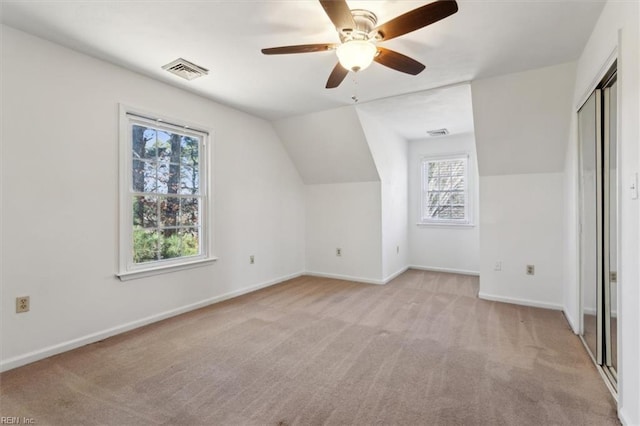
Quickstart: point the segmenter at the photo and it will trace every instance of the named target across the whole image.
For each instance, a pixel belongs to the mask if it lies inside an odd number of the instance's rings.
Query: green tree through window
[[[133,263],[137,264],[198,255],[202,253],[201,240],[202,227],[201,216],[203,198],[200,190],[201,138],[148,125],[135,124],[131,126],[132,171],[131,182]]]

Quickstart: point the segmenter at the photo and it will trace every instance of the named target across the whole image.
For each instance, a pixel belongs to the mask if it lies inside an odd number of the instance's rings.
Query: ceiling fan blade
[[[457,12],[458,8],[457,4],[455,0],[439,0],[418,8],[399,16],[376,28],[383,40],[388,40],[411,32],[429,25],[447,17]]]
[[[409,57],[394,51],[381,47],[377,47],[379,53],[374,57],[374,61],[395,70],[413,75],[417,75],[425,69],[425,65]]]
[[[262,53],[266,55],[287,54],[307,53],[325,51],[334,49],[338,46],[332,43],[330,44],[315,44],[297,45],[269,48],[261,49]]]
[[[337,63],[330,75],[326,84],[326,89],[338,87],[345,78],[349,71],[344,68],[340,63]]]
[[[326,13],[334,25],[338,30],[346,28],[352,29],[357,28],[350,9],[345,0],[319,0]]]

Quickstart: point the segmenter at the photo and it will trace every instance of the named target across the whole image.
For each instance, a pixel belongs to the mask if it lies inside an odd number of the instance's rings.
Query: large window
[[[148,272],[196,264],[210,259],[207,213],[208,204],[206,151],[208,134],[183,125],[169,124],[168,120],[155,119],[123,111],[121,128],[121,230],[120,279],[149,274]]]
[[[469,200],[468,154],[453,156],[423,159],[421,169],[422,185],[421,224],[455,224],[466,225],[471,224]]]

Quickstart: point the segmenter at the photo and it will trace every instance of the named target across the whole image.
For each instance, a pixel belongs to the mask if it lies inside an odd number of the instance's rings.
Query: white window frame
[[[420,186],[421,190],[418,216],[419,220],[418,225],[423,226],[474,227],[473,212],[473,198],[472,191],[474,187],[474,182],[472,181],[471,164],[471,155],[467,152],[462,153],[455,153],[443,155],[424,156],[420,161],[419,172]],[[448,160],[464,160],[465,165],[464,186],[464,197],[465,219],[433,219],[428,217],[425,213],[428,197],[428,183],[425,177],[427,164],[431,162],[442,161]]]
[[[210,166],[213,162],[212,153],[211,132],[203,126],[192,124],[182,120],[161,116],[157,114],[120,104],[119,111],[120,134],[119,139],[119,259],[117,277],[122,281],[134,279],[201,266],[214,262],[218,258],[213,255],[213,222],[211,206],[212,192],[212,183]],[[134,124],[151,126],[172,132],[178,131],[182,134],[195,136],[201,140],[200,147],[200,162],[199,166],[201,201],[200,215],[199,219],[201,230],[200,234],[201,254],[194,256],[175,258],[135,264],[133,260],[133,211],[131,207],[131,199],[133,195],[132,172],[132,128]]]

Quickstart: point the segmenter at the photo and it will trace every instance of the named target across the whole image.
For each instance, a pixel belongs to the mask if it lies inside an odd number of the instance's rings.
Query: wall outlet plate
[[[17,297],[16,300],[16,313],[21,313],[28,312],[30,309],[30,297],[28,296],[23,296],[21,297]]]
[[[535,266],[533,265],[527,265],[526,268],[526,274],[529,275],[535,275]]]
[[[494,265],[494,271],[502,271],[502,261],[496,261]]]
[[[255,259],[254,255],[250,255],[250,260],[249,258],[250,264],[254,264],[255,263]]]
[[[336,248],[336,256],[340,257],[341,255],[341,248]]]

